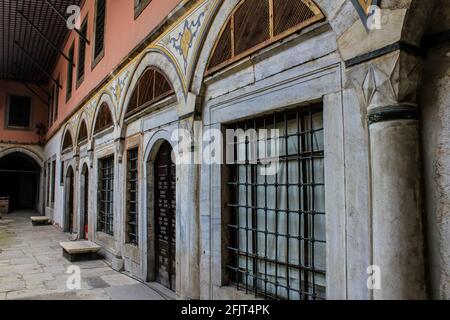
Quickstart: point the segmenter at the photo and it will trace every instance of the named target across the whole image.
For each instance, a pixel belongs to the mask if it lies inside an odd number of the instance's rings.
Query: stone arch
[[[117,124],[117,120],[114,101],[110,93],[104,92],[100,97],[96,105],[93,119],[91,120],[90,127],[91,128],[90,133],[90,137],[91,141],[92,141],[95,134],[95,126],[100,109],[103,104],[107,105],[110,111],[112,118],[113,123],[113,127],[115,128]]]
[[[314,0],[314,2],[321,10],[336,36],[337,50],[343,62],[360,55],[372,52],[398,41],[407,41],[413,43],[420,43],[422,31],[417,32],[417,18],[423,22],[429,14],[431,5],[425,1],[412,0],[406,1],[400,5],[393,1],[381,0],[384,24],[382,30],[367,31],[354,5],[351,0],[332,1],[326,0]],[[231,13],[241,0],[217,1],[210,20],[205,28],[205,37],[198,50],[197,55],[194,59],[195,63],[194,71],[188,82],[188,90],[197,95],[201,93],[205,71],[216,42]],[[391,35],[388,37],[381,37],[387,34]],[[420,27],[425,28],[424,23]],[[355,45],[351,45],[354,41]]]
[[[148,241],[142,241],[141,252],[141,261],[143,276],[142,278],[151,279],[155,272],[152,257],[148,252],[154,252],[154,242],[152,239],[153,235],[148,233],[149,229],[148,227],[154,217],[153,196],[147,196],[154,193],[153,183],[150,183],[154,176],[153,172],[155,159],[163,142],[169,142],[175,152],[177,149],[176,143],[171,138],[171,134],[168,130],[160,129],[152,135],[152,136],[145,146],[142,163],[143,169],[143,179],[142,186],[143,186],[140,198],[143,210],[141,212],[139,220],[140,228],[140,239],[145,239]],[[179,202],[178,200],[176,212],[177,218],[178,220],[180,216]],[[176,261],[179,261],[179,256],[178,243],[177,241]],[[177,200],[179,196],[179,192],[178,179],[177,182]],[[180,272],[177,268],[176,273],[177,277],[179,277]]]
[[[76,132],[76,139],[74,142],[77,146],[79,145],[80,131],[84,121],[84,123],[86,127],[87,133],[87,140],[89,140],[91,136],[90,131],[90,126],[89,128],[90,123],[87,115],[86,112],[83,112],[80,117],[77,125]]]
[[[4,150],[0,151],[0,159],[10,154],[15,153],[22,153],[33,159],[41,168],[41,170],[44,166],[44,161],[42,157],[34,151],[26,148],[24,147],[12,147]]]
[[[66,146],[65,148],[65,142],[67,142],[67,140],[66,139],[70,137],[70,138],[72,142],[72,150],[74,146],[74,139],[73,141],[74,134],[72,125],[71,125],[69,121],[64,128],[63,133],[61,137],[60,148],[60,152],[61,154],[65,152],[71,150]]]
[[[181,101],[184,99],[183,86],[180,77],[174,64],[167,56],[158,50],[152,49],[143,54],[132,73],[131,78],[125,89],[126,93],[119,113],[118,120],[119,126],[121,129],[121,137],[124,137],[124,123],[126,111],[131,99],[135,87],[142,74],[150,67],[153,67],[159,70],[168,80],[172,86],[176,95],[177,101]]]
[[[216,43],[224,27],[228,20],[230,15],[236,7],[242,0],[230,0],[228,1],[218,1],[210,20],[205,29],[205,37],[198,51],[195,60],[196,65],[193,72],[192,77],[189,82],[189,90],[198,95],[202,89],[203,80],[207,65],[212,54]],[[328,1],[314,1],[319,8],[321,9],[325,16],[327,16],[327,12],[319,3],[324,2],[326,6],[329,6]]]

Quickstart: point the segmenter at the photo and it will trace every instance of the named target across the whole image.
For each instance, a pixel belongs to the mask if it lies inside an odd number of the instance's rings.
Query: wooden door
[[[70,171],[68,178],[69,178],[69,193],[68,198],[69,196],[68,203],[68,207],[69,213],[68,211],[69,227],[69,232],[72,233],[74,232],[74,174],[71,168]]]
[[[156,267],[156,281],[169,288],[175,291],[175,266],[176,244],[176,167],[171,158],[172,148],[168,142],[164,142],[160,148],[155,161],[154,183],[155,189],[155,235]]]
[[[88,240],[88,221],[89,197],[89,173],[87,169],[84,175],[84,223],[83,227],[84,237],[85,240]]]

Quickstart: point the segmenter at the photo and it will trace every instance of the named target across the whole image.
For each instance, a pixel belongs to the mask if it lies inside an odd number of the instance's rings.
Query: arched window
[[[63,142],[63,151],[67,150],[71,148],[73,148],[73,142],[72,137],[70,131],[66,131]]]
[[[78,135],[78,144],[80,144],[86,141],[88,137],[86,122],[83,120],[82,120]]]
[[[165,98],[174,93],[174,91],[170,83],[167,79],[161,72],[154,68],[148,68],[140,77],[133,92],[127,109],[126,116],[129,116],[147,107],[152,104]]]
[[[232,13],[222,32],[211,56],[207,70],[207,74],[214,72],[268,45],[317,22],[323,19],[324,16],[316,4],[311,0],[243,0]]]
[[[95,134],[109,127],[113,126],[113,121],[110,109],[106,103],[104,103],[100,106],[100,110],[98,112],[97,118],[96,120],[94,132]]]

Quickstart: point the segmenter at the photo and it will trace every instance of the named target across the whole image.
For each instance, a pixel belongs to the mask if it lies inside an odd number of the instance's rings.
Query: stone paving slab
[[[115,271],[103,260],[77,262],[72,264],[63,258],[60,243],[68,240],[69,235],[62,233],[52,225],[35,228],[29,223],[30,217],[36,213],[30,212],[8,214],[9,224],[0,224],[0,300],[109,300],[114,299],[137,300],[161,300],[166,299],[156,291],[124,274]],[[81,273],[81,290],[69,290],[66,285],[70,274],[66,274],[68,266],[79,266]]]

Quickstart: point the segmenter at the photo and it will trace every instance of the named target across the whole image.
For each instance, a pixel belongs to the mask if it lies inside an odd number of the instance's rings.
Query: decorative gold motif
[[[190,29],[186,26],[185,27],[181,40],[181,46],[182,54],[184,59],[187,59],[191,43],[192,39],[192,33]]]

